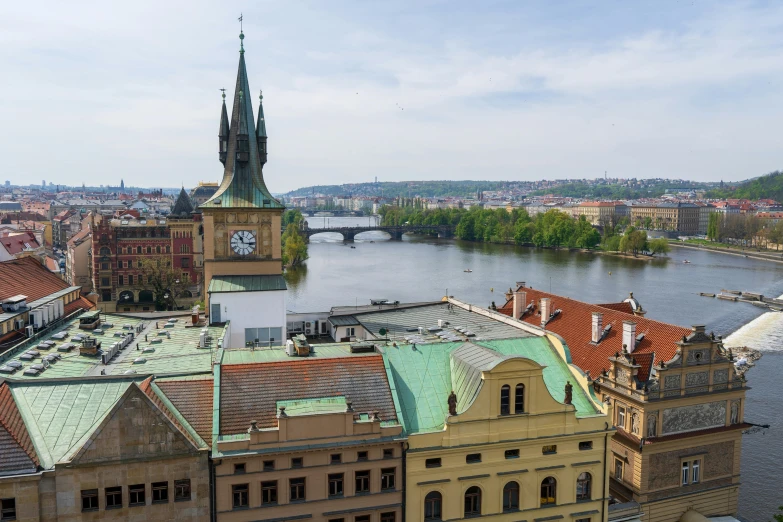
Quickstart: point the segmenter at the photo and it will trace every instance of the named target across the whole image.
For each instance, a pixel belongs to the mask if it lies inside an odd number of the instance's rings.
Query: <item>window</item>
[[[305,478],[294,478],[289,480],[290,492],[290,496],[289,500],[292,502],[299,501],[304,501],[306,497],[305,484]]]
[[[505,458],[508,459],[512,459],[519,458],[520,454],[520,453],[519,449],[514,449],[510,450],[506,450],[505,453]]]
[[[515,390],[515,413],[517,414],[524,413],[524,391],[525,387],[524,384],[517,384]]]
[[[168,503],[168,482],[157,482],[152,484],[152,503]]]
[[[552,477],[547,477],[542,481],[541,486],[541,505],[548,505],[556,503],[556,480]]]
[[[689,463],[690,462],[686,461],[682,463],[681,483],[682,485],[686,485],[689,483],[690,471],[689,467]]]
[[[133,266],[133,262],[132,260],[128,260],[127,262],[126,260],[126,268],[132,268]]]
[[[428,468],[432,468],[441,467],[441,459],[439,458],[431,458],[425,460],[425,467]]]
[[[174,483],[175,493],[175,502],[182,501],[187,501],[191,500],[191,490],[190,479],[184,479],[180,480],[176,480]]]
[[[392,448],[386,448],[388,449],[383,449],[383,458],[386,459],[390,459],[394,458],[394,449]]]
[[[335,519],[329,519],[328,522],[344,522],[344,519],[342,518],[339,518]]]
[[[132,275],[128,275],[128,285],[131,286],[134,284],[134,276]]]
[[[579,442],[579,450],[583,451],[586,450],[591,450],[593,447],[593,442],[591,441],[582,441],[584,442]]]
[[[101,263],[101,270],[109,270],[109,263]]]
[[[396,468],[387,468],[381,470],[381,490],[391,490],[395,488]]]
[[[0,520],[16,520],[16,515],[15,498],[7,498],[5,499],[0,499]]]
[[[145,498],[145,484],[140,484],[138,485],[133,485],[129,486],[129,505],[134,506],[145,505],[146,501]]]
[[[347,327],[346,330],[346,335],[347,337],[351,337],[355,335],[355,328],[353,327]]]
[[[387,512],[385,513],[381,513],[381,517],[380,518],[381,522],[395,522],[396,520],[396,513],[394,512]]]
[[[514,481],[505,484],[503,491],[503,512],[518,510],[519,508],[519,484]]]
[[[103,302],[111,301],[111,291],[102,291],[102,296],[101,298]]]
[[[232,486],[233,509],[248,508],[248,497],[249,489],[248,484],[238,484]]]
[[[98,489],[91,489],[89,490],[81,490],[82,512],[95,511],[99,509],[98,493]]]
[[[424,520],[441,520],[442,502],[442,494],[436,491],[428,493],[425,497],[424,506]]]
[[[238,464],[234,464],[234,474],[244,474],[246,471],[246,467],[245,463],[240,463]]]
[[[151,246],[147,246],[146,251],[147,254],[151,254],[152,253],[152,249]]]
[[[359,516],[356,516],[354,519],[355,522],[370,522],[370,515],[363,515]]]
[[[342,459],[341,458],[341,454],[331,454],[330,459],[331,464],[337,464],[341,463]]]
[[[591,500],[591,473],[583,472],[578,476],[577,480],[576,493],[576,497],[577,501],[582,501]]]
[[[504,385],[501,387],[500,400],[500,415],[506,415],[510,414],[510,385]]]
[[[691,465],[692,471],[692,483],[695,484],[699,482],[700,480],[700,461],[698,460],[694,460]]]
[[[137,246],[136,249],[136,253],[138,254],[142,254],[142,248],[141,246]]]
[[[101,280],[101,286],[110,286],[110,278],[108,277],[102,277]]]
[[[557,445],[546,445],[542,447],[542,453],[545,454],[553,454],[557,453]]]
[[[303,466],[303,458],[301,457],[296,457],[291,459],[291,468],[302,468]]]
[[[574,522],[591,522],[591,519],[589,518],[580,518],[582,519],[578,519]]]
[[[118,278],[118,285],[120,286],[124,286],[124,277],[123,275],[119,275]]]
[[[355,493],[365,493],[370,491],[370,471],[356,471],[355,474]]]
[[[262,506],[263,505],[277,504],[278,498],[277,493],[277,481],[264,481],[261,484],[262,501],[261,499]]]
[[[181,260],[181,267],[184,268],[190,268],[190,259],[185,257],[184,256]]]
[[[367,461],[368,459],[368,452],[366,451],[360,451],[358,452],[357,453],[357,461]]]
[[[263,470],[266,471],[271,471],[275,469],[275,461],[273,460],[267,460],[263,461]]]
[[[328,474],[329,497],[343,496],[344,490],[344,473],[338,473],[336,474]]]
[[[474,454],[470,454],[466,455],[466,463],[470,464],[479,463],[481,462],[481,455],[480,453],[476,453]]]
[[[156,246],[156,254],[161,254],[161,248],[160,246]]]
[[[480,488],[476,486],[472,486],[465,492],[464,501],[464,517],[480,515],[481,513],[481,492]]]
[[[623,480],[623,461],[619,459],[615,459],[615,467],[614,465],[615,476],[616,480],[621,481]]]
[[[108,487],[105,489],[106,503],[106,509],[114,509],[122,507],[122,489],[121,485],[116,487]]]
[[[625,425],[626,409],[621,406],[617,408],[617,426],[624,429]]]

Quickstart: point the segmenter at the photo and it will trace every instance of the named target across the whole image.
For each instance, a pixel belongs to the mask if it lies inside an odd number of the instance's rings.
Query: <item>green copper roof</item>
[[[287,290],[285,281],[282,275],[231,275],[229,276],[214,276],[211,281],[207,293],[241,292]]]
[[[264,182],[261,158],[259,152],[250,91],[243,50],[241,51],[231,119],[223,180],[217,192],[199,208],[255,208],[282,209],[285,207],[271,195]],[[237,141],[240,134],[247,140],[249,159],[245,162],[236,161]],[[263,110],[259,110],[259,121],[263,121]],[[224,128],[221,123],[221,133]],[[262,132],[266,133],[265,126]]]

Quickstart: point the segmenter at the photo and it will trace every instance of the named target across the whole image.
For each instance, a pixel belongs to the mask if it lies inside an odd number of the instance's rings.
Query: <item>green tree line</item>
[[[777,250],[783,242],[783,221],[773,222],[769,220],[763,220],[754,215],[744,214],[726,214],[714,212],[709,215],[707,234],[708,239],[712,241],[754,248],[766,248],[773,244]]]
[[[760,199],[773,199],[777,201],[783,200],[783,172],[779,171],[775,171],[751,180],[746,181],[733,188],[714,189],[706,195],[711,198],[724,199],[728,198],[747,199],[755,200]]]

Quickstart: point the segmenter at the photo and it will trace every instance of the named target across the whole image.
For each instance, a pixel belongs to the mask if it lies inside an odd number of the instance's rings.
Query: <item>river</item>
[[[504,292],[517,281],[525,281],[528,285],[587,302],[604,303],[621,301],[632,291],[648,312],[646,317],[688,327],[695,324],[707,324],[707,330],[726,337],[726,346],[748,346],[764,351],[764,356],[748,374],[749,386],[745,411],[745,421],[772,425],[768,431],[743,436],[742,475],[739,515],[751,522],[766,522],[783,502],[783,492],[776,471],[783,458],[783,418],[776,370],[783,367],[783,313],[767,312],[746,303],[737,303],[699,296],[699,292],[718,292],[722,288],[752,291],[771,296],[783,295],[783,265],[736,256],[691,249],[673,249],[666,259],[639,260],[589,253],[547,250],[408,236],[402,241],[388,241],[386,233],[376,231],[359,234],[353,248],[342,242],[339,234],[325,233],[312,237],[306,267],[288,274],[288,309],[299,312],[322,311],[336,305],[369,304],[369,299],[382,298],[404,302],[436,300],[447,294],[480,306],[504,302]],[[311,228],[372,225],[376,218],[311,218],[306,218]]]

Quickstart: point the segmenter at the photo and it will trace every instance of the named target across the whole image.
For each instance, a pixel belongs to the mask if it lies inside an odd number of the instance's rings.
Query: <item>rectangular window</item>
[[[579,450],[590,450],[594,447],[592,441],[582,441],[584,442],[579,442]]]
[[[329,519],[328,522],[344,522],[344,520],[343,518],[340,518],[336,519]]]
[[[131,286],[134,284],[134,276],[132,275],[128,275],[128,285]]]
[[[183,501],[187,501],[191,500],[191,488],[190,479],[184,479],[180,480],[176,480],[174,483],[175,491],[175,502]]]
[[[370,491],[370,471],[356,471],[355,474],[355,493],[365,493]]]
[[[689,482],[690,472],[689,462],[686,461],[682,463],[681,484],[686,486]]]
[[[520,453],[519,449],[514,449],[510,450],[506,450],[505,453],[505,458],[508,459],[512,459],[519,458],[520,454]]]
[[[277,490],[277,481],[265,481],[261,483],[262,501],[262,505],[277,504],[278,499]]]
[[[181,267],[184,268],[190,268],[190,262],[189,258],[185,257],[181,258]]]
[[[168,482],[157,482],[152,484],[152,503],[167,503],[169,499],[168,498]]]
[[[390,459],[394,458],[394,449],[392,448],[386,448],[388,449],[383,449],[383,458],[386,459]]]
[[[359,516],[356,516],[354,519],[355,522],[370,522],[370,515],[363,515]]]
[[[441,467],[441,458],[431,458],[425,460],[425,467],[428,468],[434,468]]]
[[[306,497],[305,484],[305,478],[294,478],[289,480],[290,490],[290,502],[300,501],[304,501]]]
[[[243,474],[246,472],[245,463],[240,463],[238,464],[234,464],[234,474]]]
[[[15,498],[7,498],[5,499],[0,499],[0,520],[16,520],[16,515]]]
[[[124,277],[123,275],[119,275],[118,278],[118,285],[120,286],[124,286]]]
[[[133,266],[133,262],[132,260],[128,260],[127,262],[126,260],[126,268],[132,268]]]
[[[328,474],[329,497],[343,496],[344,474],[339,473],[337,474]]]
[[[368,452],[366,451],[360,451],[358,452],[357,453],[357,461],[367,461],[368,459]]]
[[[385,512],[387,513],[382,513],[380,518],[381,522],[395,522],[396,520],[396,513],[394,512]]]
[[[89,490],[81,490],[82,512],[97,511],[99,508],[98,493],[98,489],[91,489]]]
[[[249,488],[248,484],[238,484],[232,486],[233,509],[240,509],[248,507],[248,498]]]
[[[136,506],[145,505],[146,501],[145,496],[145,485],[143,484],[129,486],[129,506]]]
[[[341,458],[341,454],[331,454],[330,459],[330,463],[333,464],[337,464],[341,463],[342,459]]]
[[[515,390],[515,413],[518,414],[524,413],[524,388],[525,390],[524,384],[517,384]]]
[[[481,462],[481,455],[480,453],[476,453],[474,454],[470,454],[466,455],[466,463],[470,464],[479,463]]]
[[[623,428],[624,429],[626,425],[625,422],[626,415],[626,411],[624,407],[621,406],[617,408],[617,427]]]
[[[615,476],[616,480],[621,481],[623,480],[623,461],[619,459],[615,459],[614,468]]]
[[[110,278],[106,277],[102,277],[101,280],[101,285],[105,287],[106,286],[110,286]]]
[[[396,472],[396,468],[386,468],[381,470],[381,490],[393,490],[395,487]]]
[[[346,335],[347,337],[351,337],[355,336],[355,328],[353,327],[347,327],[346,330]]]
[[[542,447],[542,454],[556,454],[557,452],[557,445],[546,445]]]
[[[267,460],[263,461],[263,470],[266,471],[271,471],[275,469],[275,461],[273,460]]]
[[[700,480],[700,461],[698,460],[694,460],[691,465],[692,469],[692,483],[698,483]]]
[[[294,468],[302,468],[303,466],[303,458],[301,457],[291,458],[291,467]]]
[[[108,487],[105,489],[106,503],[106,509],[116,509],[122,507],[122,489],[121,485],[116,487]]]
[[[109,263],[101,263],[101,270],[109,270]]]
[[[574,522],[591,522],[591,519],[589,518],[580,518],[582,519],[578,519]]]

